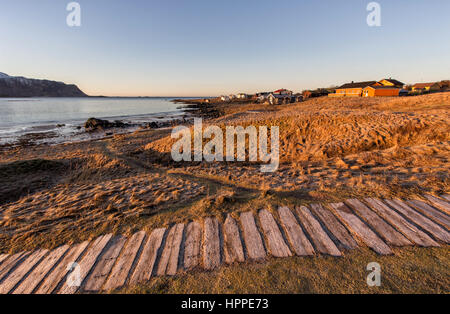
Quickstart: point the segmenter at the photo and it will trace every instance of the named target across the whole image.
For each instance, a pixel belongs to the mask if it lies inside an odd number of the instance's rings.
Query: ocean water
[[[177,108],[181,105],[170,102],[176,98],[167,98],[154,97],[150,98],[0,98],[0,144],[13,144],[27,136],[34,135],[36,142],[64,142],[78,137],[82,140],[84,131],[80,128],[89,117],[111,120],[119,120],[130,123],[142,123],[154,121],[165,121],[179,117],[186,113],[182,110]]]

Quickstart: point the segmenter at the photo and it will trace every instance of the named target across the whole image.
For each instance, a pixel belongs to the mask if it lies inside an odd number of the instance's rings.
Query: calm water
[[[125,122],[137,123],[171,119],[184,114],[182,110],[176,108],[181,105],[170,102],[176,98],[22,98],[0,98],[0,144],[11,143],[26,135],[38,133],[52,134],[52,137],[69,137],[81,132],[78,127],[82,125],[88,118],[92,117],[113,120],[121,120]]]

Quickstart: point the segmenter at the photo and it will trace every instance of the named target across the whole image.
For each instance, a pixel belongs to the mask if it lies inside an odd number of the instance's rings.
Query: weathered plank
[[[449,203],[450,201],[450,194],[444,194],[446,195],[441,195],[440,197],[448,201]]]
[[[321,253],[326,254],[333,256],[342,256],[342,254],[339,250],[334,243],[323,229],[318,221],[314,217],[308,208],[304,206],[296,207],[296,212],[300,220],[306,231],[309,235],[314,244],[316,249]]]
[[[3,281],[0,285],[0,294],[7,294],[11,293],[18,284],[23,280],[24,280],[31,270],[32,270],[36,267],[48,252],[48,250],[38,250],[31,254],[7,277]]]
[[[436,242],[425,233],[409,222],[399,214],[395,211],[390,208],[385,204],[381,200],[372,198],[366,198],[366,202],[374,209],[385,219],[396,226],[402,233],[415,243],[420,246],[427,247],[439,247],[439,244]]]
[[[450,217],[436,209],[424,202],[420,200],[410,200],[406,202],[406,203],[435,222],[436,222],[446,228],[448,232],[450,226]]]
[[[432,195],[426,194],[424,195],[433,205],[442,210],[448,215],[450,215],[450,199],[445,200],[434,196]],[[450,196],[446,196],[448,197],[450,198]],[[445,196],[442,197],[445,198]]]
[[[161,253],[162,245],[165,234],[167,230],[166,228],[160,228],[154,230],[150,235],[142,250],[141,257],[137,263],[136,268],[130,280],[130,284],[133,285],[150,280],[154,270],[158,257]]]
[[[180,255],[181,244],[183,236],[184,224],[175,224],[169,231],[161,256],[156,273],[158,276],[167,275],[175,275],[178,271]]]
[[[291,244],[293,249],[298,256],[306,256],[314,254],[314,249],[313,247],[307,238],[299,224],[298,224],[294,215],[289,208],[285,207],[281,207],[277,210],[280,217],[281,224]]]
[[[202,225],[198,222],[191,222],[187,225],[185,233],[184,256],[183,265],[186,270],[192,269],[200,265],[201,259],[201,254],[202,232]]]
[[[99,257],[107,246],[112,237],[112,234],[106,234],[108,235],[101,236],[92,242],[92,246],[88,250],[85,255],[78,264],[79,268],[80,281],[81,285],[89,274]],[[79,290],[80,286],[69,286],[66,280],[58,292],[60,294],[74,294]]]
[[[203,265],[206,270],[211,270],[216,268],[220,266],[221,262],[221,254],[220,231],[220,226],[219,221],[215,218],[206,218],[204,222],[204,227],[203,250]]]
[[[255,222],[254,217],[252,212],[245,212],[240,215],[240,218],[242,226],[244,240],[249,258],[255,260],[260,260],[265,258],[266,254],[263,242],[261,236],[260,232],[258,230]]]
[[[235,262],[245,262],[245,257],[241,238],[238,225],[235,219],[228,215],[226,219],[223,227],[224,243],[224,259],[227,264],[231,264]]]
[[[146,235],[145,231],[141,231],[136,233],[132,236],[126,244],[121,255],[118,259],[111,271],[111,274],[104,285],[103,290],[107,291],[115,289],[124,286],[131,272],[141,248]]]
[[[119,235],[112,238],[105,251],[99,258],[97,262],[90,275],[86,278],[86,282],[82,285],[82,290],[86,292],[96,292],[100,291],[103,284],[110,273],[112,268],[120,254],[128,238]]]
[[[372,249],[377,253],[381,255],[388,255],[393,254],[392,250],[362,221],[358,217],[352,213],[348,207],[343,203],[334,203],[330,205],[347,225],[360,237],[368,247]]]
[[[401,200],[385,200],[386,203],[397,211],[405,217],[406,219],[424,230],[434,238],[438,240],[442,241],[446,243],[450,243],[450,234],[445,230],[441,227],[426,217],[414,210]]]
[[[336,217],[330,210],[325,208],[320,204],[312,204],[311,207],[312,212],[316,215],[323,224],[328,231],[331,237],[335,242],[336,246],[340,249],[344,249],[349,250],[357,248],[358,244],[346,228]]]
[[[1,267],[2,263],[10,256],[7,254],[1,254],[0,257],[0,265]]]
[[[42,261],[28,276],[13,292],[15,294],[31,294],[45,277],[61,259],[67,252],[69,249],[69,245],[64,245],[54,250],[47,255]]]
[[[360,201],[357,199],[349,199],[344,202],[350,207],[365,220],[366,224],[370,225],[377,232],[380,237],[386,241],[386,243],[395,246],[405,246],[412,245],[412,243],[379,216]]]
[[[268,246],[268,250],[272,256],[277,257],[286,257],[293,256],[288,246],[284,240],[281,232],[274,218],[270,212],[264,209],[259,212],[259,217],[261,225],[267,240]]]
[[[0,282],[1,284],[4,280],[10,273],[12,271],[21,264],[24,260],[26,258],[29,256],[30,252],[21,252],[10,256],[5,260],[0,269]]]
[[[80,256],[84,253],[90,242],[86,241],[72,247],[63,258],[47,276],[43,281],[43,282],[38,288],[35,293],[38,294],[51,294],[57,289],[60,284],[66,277],[69,271],[68,269],[68,265],[79,261]]]

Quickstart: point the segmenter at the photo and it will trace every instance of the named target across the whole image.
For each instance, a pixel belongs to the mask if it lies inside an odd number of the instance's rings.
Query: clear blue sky
[[[368,0],[130,0],[79,0],[82,11],[82,25],[79,29],[66,26],[66,6],[70,0],[0,0],[0,71],[12,75],[57,80],[74,83],[91,95],[157,95],[192,96],[264,91],[283,87],[298,91],[309,88],[328,86],[355,80],[376,80],[385,77],[394,77],[407,83],[450,79],[450,0],[379,0],[382,10],[382,27],[370,28],[366,22]]]

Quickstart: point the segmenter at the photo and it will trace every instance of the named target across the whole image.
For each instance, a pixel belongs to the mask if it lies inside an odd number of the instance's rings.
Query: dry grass
[[[336,258],[324,256],[314,257],[295,257],[280,259],[271,259],[263,264],[246,264],[223,267],[213,272],[197,272],[185,274],[174,277],[163,277],[153,278],[148,284],[124,289],[116,292],[124,293],[179,294],[206,294],[210,293],[227,294],[231,293],[254,294],[264,294],[321,293],[330,294],[349,293],[353,294],[358,293],[370,294],[377,293],[450,293],[450,262],[448,258],[448,247],[427,249],[411,248],[395,249],[395,256],[379,256],[368,249],[363,249],[348,253],[342,258]],[[366,269],[367,265],[372,262],[378,262],[381,266],[381,287],[368,287],[366,280],[369,273]]]
[[[0,252],[11,252],[39,247],[51,248],[63,243],[80,241],[107,232],[129,233],[143,228],[148,229],[215,215],[223,218],[226,213],[316,202],[336,202],[351,197],[402,197],[425,192],[437,194],[449,192],[450,124],[450,92],[409,98],[326,98],[312,99],[303,103],[274,107],[249,104],[242,105],[234,104],[219,109],[225,113],[222,117],[206,122],[221,125],[263,125],[280,127],[280,170],[274,173],[262,174],[258,165],[247,163],[174,163],[170,156],[171,145],[170,130],[154,130],[135,133],[98,141],[51,146],[44,145],[0,151]]]

